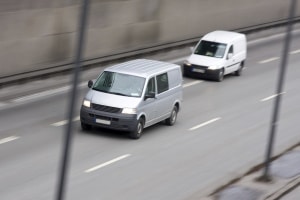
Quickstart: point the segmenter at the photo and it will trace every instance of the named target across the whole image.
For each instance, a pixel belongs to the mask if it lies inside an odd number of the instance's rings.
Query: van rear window
[[[223,43],[219,43],[208,41],[202,40],[195,50],[194,54],[206,56],[219,58],[223,58],[225,53],[226,47],[227,45]]]

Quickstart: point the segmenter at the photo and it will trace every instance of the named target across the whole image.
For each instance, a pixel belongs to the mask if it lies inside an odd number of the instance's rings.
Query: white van
[[[94,83],[90,79],[88,86],[90,89],[84,98],[80,113],[81,126],[84,131],[92,128],[92,126],[96,126],[126,131],[130,132],[129,136],[134,139],[140,138],[143,129],[161,121],[165,120],[166,124],[172,125],[176,122],[177,114],[181,108],[182,96],[182,78],[181,67],[175,64],[158,61],[142,59],[137,59],[106,68],[100,75]]]
[[[184,63],[183,66],[184,76],[188,76],[205,77],[211,78],[217,81],[222,81],[225,74],[235,73],[235,75],[240,76],[244,67],[245,62],[247,53],[247,49],[246,38],[245,34],[235,32],[227,31],[219,31],[214,31],[207,34],[200,40],[194,49],[192,53]]]

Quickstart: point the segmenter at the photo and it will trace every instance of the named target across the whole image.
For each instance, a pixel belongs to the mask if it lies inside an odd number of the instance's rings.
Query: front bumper
[[[217,75],[218,77],[219,69],[213,70],[208,69],[208,67],[203,67],[195,65],[191,65],[189,66],[185,64],[183,64],[183,72],[185,76],[195,77],[204,78],[215,78]]]
[[[113,113],[105,112],[96,110],[82,106],[80,112],[80,118],[81,122],[90,125],[94,126],[107,128],[116,130],[129,131],[134,131],[138,123],[136,114],[131,114]]]

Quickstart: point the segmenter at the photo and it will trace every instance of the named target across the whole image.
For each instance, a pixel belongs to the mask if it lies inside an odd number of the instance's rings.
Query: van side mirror
[[[88,88],[91,88],[93,86],[93,82],[94,81],[90,80],[88,82]]]
[[[227,58],[227,59],[231,59],[233,57],[233,53],[228,53]]]
[[[155,98],[155,92],[147,92],[149,93],[145,94],[144,100],[148,99],[149,98]]]

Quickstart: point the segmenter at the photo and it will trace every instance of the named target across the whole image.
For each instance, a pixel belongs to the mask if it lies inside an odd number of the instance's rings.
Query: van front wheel
[[[81,127],[83,131],[86,131],[91,130],[92,126],[84,123],[82,121],[81,123]]]
[[[166,119],[166,124],[170,126],[174,125],[177,119],[177,116],[178,110],[177,106],[174,106],[172,111],[170,117]]]
[[[145,123],[143,118],[140,118],[138,121],[137,126],[136,124],[135,130],[131,131],[129,135],[131,137],[129,138],[135,139],[139,139],[141,137],[144,127],[144,123]]]
[[[216,75],[216,79],[215,77],[216,81],[220,82],[223,81],[224,75],[224,69],[219,69]]]

